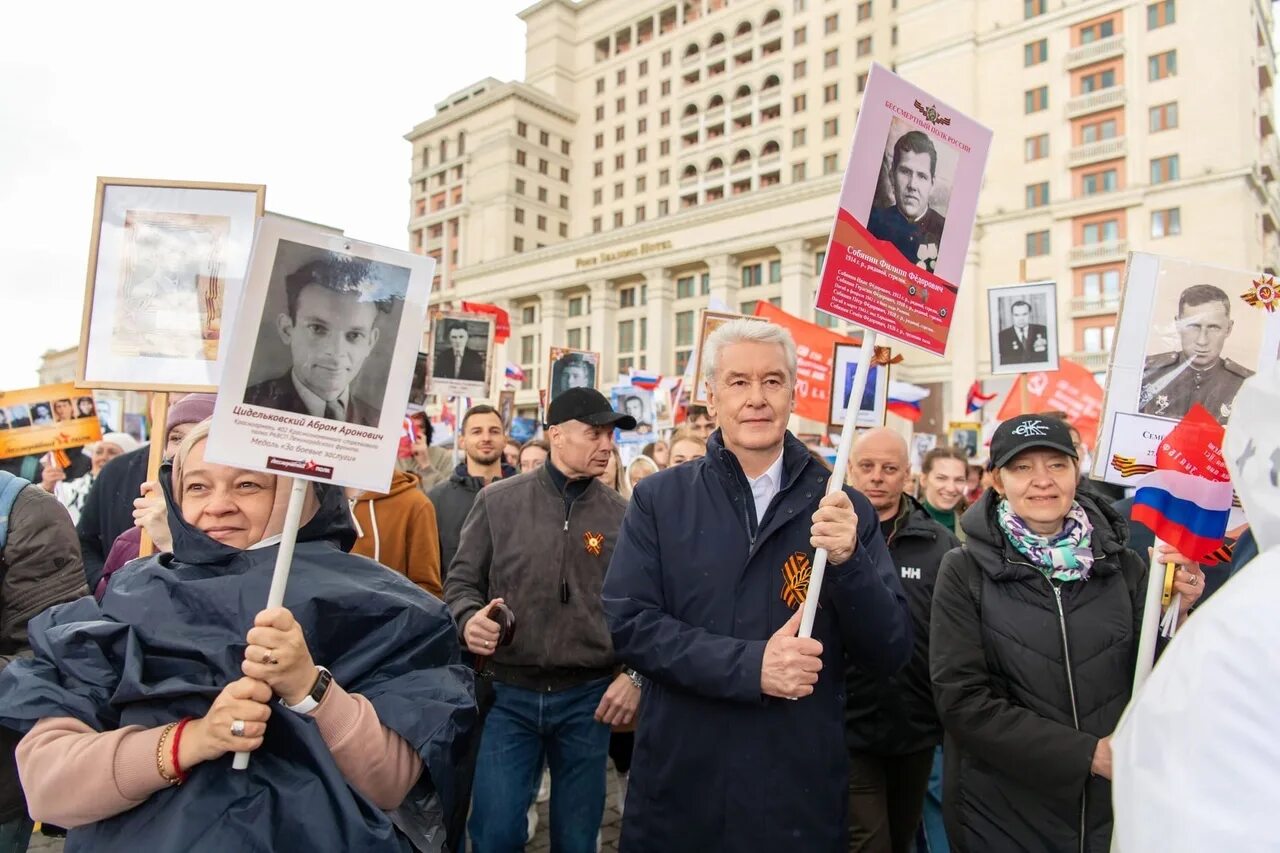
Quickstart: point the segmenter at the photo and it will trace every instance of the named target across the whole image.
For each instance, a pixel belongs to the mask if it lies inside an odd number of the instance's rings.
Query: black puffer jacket
[[[964,853],[1031,851],[1106,853],[1110,848],[1112,818],[1109,782],[1090,773],[1096,742],[1113,731],[1131,694],[1147,563],[1125,547],[1124,519],[1086,493],[1076,495],[1094,526],[1092,542],[1096,563],[1085,582],[1052,583],[1009,544],[995,518],[998,497],[990,489],[962,518],[968,541],[945,557],[934,593],[931,633],[931,672],[938,711],[945,730],[944,812],[951,849]]]
[[[952,532],[932,519],[915,499],[904,495],[905,507],[887,528],[882,522],[890,555],[904,591],[915,631],[912,656],[908,664],[896,674],[889,676],[876,675],[851,663],[846,665],[846,739],[851,751],[887,756],[900,756],[934,747],[942,741],[942,729],[934,706],[929,669],[929,621],[934,588],[942,558],[961,543]]]
[[[465,462],[458,465],[449,479],[432,487],[426,495],[435,507],[441,555],[440,570],[442,583],[447,577],[449,569],[458,548],[462,526],[478,494],[485,485],[484,479],[468,475],[467,466]],[[515,469],[502,463],[502,480],[514,476],[518,473]]]

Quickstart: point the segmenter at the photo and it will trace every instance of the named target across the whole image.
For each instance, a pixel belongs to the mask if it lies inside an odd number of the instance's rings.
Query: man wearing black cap
[[[544,758],[552,775],[550,814],[552,849],[572,853],[593,853],[603,811],[610,725],[631,723],[640,698],[639,677],[619,669],[602,609],[601,589],[627,503],[598,480],[611,459],[613,429],[633,430],[637,425],[633,417],[613,411],[605,397],[593,388],[570,388],[554,398],[548,408],[546,429],[552,452],[543,468],[489,485],[479,493],[463,526],[458,549],[445,582],[445,598],[471,653],[491,659],[495,698],[484,724],[477,762],[469,833],[478,852],[522,850],[526,840],[526,813]]]

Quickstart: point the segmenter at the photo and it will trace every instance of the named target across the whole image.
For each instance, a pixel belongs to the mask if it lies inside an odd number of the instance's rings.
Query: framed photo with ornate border
[[[265,185],[99,177],[97,182],[76,384],[80,387],[166,391],[215,391],[219,376],[219,343],[228,335],[222,312],[236,306],[249,262],[257,220],[264,214]]]

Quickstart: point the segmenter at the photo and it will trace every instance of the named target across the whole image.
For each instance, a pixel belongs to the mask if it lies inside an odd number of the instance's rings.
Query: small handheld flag
[[[1222,451],[1224,429],[1202,405],[1196,404],[1159,445],[1155,469],[1139,482],[1131,517],[1149,527],[1158,539],[1168,543],[1189,558],[1206,565],[1215,565],[1228,528],[1233,500],[1233,490]]]

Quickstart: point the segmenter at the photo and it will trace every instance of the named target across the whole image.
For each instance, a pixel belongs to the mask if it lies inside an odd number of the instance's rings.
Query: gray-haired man
[[[844,850],[846,755],[842,748],[845,656],[874,672],[891,673],[902,666],[911,654],[912,634],[904,597],[882,538],[876,513],[865,497],[850,488],[824,498],[828,473],[786,429],[795,402],[796,348],[788,332],[775,325],[744,320],[725,323],[708,337],[704,362],[710,400],[720,420],[706,456],[646,478],[637,486],[623,522],[602,594],[616,652],[646,676],[621,840],[624,850]],[[828,548],[830,560],[812,639],[796,637],[814,547]]]

